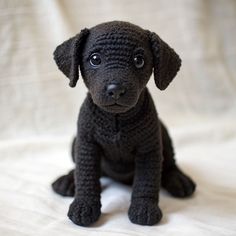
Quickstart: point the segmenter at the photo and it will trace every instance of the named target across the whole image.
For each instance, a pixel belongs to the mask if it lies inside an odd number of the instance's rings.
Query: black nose
[[[108,95],[112,97],[113,99],[117,100],[123,95],[124,95],[126,90],[125,89],[122,85],[118,84],[109,84],[106,89]]]

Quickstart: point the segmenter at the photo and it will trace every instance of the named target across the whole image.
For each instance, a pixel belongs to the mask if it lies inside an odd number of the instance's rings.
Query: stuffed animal
[[[158,205],[159,197],[159,191],[161,186],[175,197],[184,198],[192,195],[195,189],[195,183],[179,169],[176,163],[171,139],[166,128],[158,116],[152,99],[146,86],[153,71],[156,86],[161,90],[166,89],[177,73],[181,65],[181,60],[174,50],[155,33],[143,29],[131,23],[119,21],[111,22],[103,23],[89,29],[85,28],[80,33],[66,41],[57,47],[54,53],[54,58],[58,67],[70,81],[69,85],[75,88],[79,75],[79,67],[85,84],[88,89],[88,93],[80,110],[77,126],[77,134],[72,146],[72,154],[75,165],[75,169],[55,181],[52,186],[56,193],[65,196],[73,196],[74,200],[69,207],[68,216],[76,225],[88,226],[97,221],[101,213],[101,197],[100,176],[107,176],[123,183],[132,185],[131,203],[128,211],[128,215],[131,222],[142,225],[154,225],[162,219],[162,213]]]

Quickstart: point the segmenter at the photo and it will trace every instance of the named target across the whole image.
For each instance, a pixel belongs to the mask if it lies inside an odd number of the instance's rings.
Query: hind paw
[[[74,196],[75,192],[75,186],[74,181],[73,170],[66,175],[59,177],[56,181],[52,183],[52,187],[55,192],[63,196]]]
[[[162,180],[162,185],[171,195],[175,197],[182,198],[191,196],[194,192],[196,188],[196,184],[192,181],[190,177],[187,176],[181,171],[177,168],[174,169],[169,171],[165,173],[163,173]]]

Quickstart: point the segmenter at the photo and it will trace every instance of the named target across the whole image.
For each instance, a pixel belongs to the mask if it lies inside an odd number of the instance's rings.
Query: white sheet
[[[235,29],[236,19],[236,4],[234,0],[219,1],[179,0],[174,2],[157,0],[145,1],[85,1],[0,1],[0,112],[0,235],[12,236],[41,235],[100,235],[104,236],[131,235],[207,235],[236,235],[236,190],[235,186],[236,176],[236,128],[235,124],[236,106],[236,33]],[[163,93],[158,92],[151,78],[149,86],[161,116],[169,128],[175,144],[179,165],[198,183],[197,191],[193,198],[186,200],[175,199],[161,191],[160,205],[165,216],[160,224],[152,227],[134,225],[129,222],[127,215],[131,190],[130,188],[106,179],[102,179],[104,190],[102,194],[102,217],[93,227],[85,228],[72,224],[66,216],[71,199],[58,196],[51,191],[50,184],[56,177],[69,171],[73,166],[69,153],[69,143],[74,133],[78,110],[87,91],[80,80],[76,89],[67,88],[68,81],[57,69],[52,59],[52,52],[57,44],[78,32],[81,28],[92,26],[100,22],[114,19],[127,20],[156,32],[178,52],[183,60],[183,67],[173,84]]]
[[[208,139],[215,130],[209,129],[207,133],[204,128],[201,133],[206,137],[199,142],[198,137],[187,135],[185,130],[181,128],[173,131],[177,145],[179,163],[183,169],[193,177],[197,183],[197,191],[193,198],[186,200],[175,199],[162,192],[160,198],[160,206],[164,212],[164,217],[159,225],[151,227],[138,226],[130,223],[127,216],[131,190],[129,187],[102,178],[104,188],[102,195],[102,215],[99,221],[91,228],[78,227],[70,222],[66,215],[71,198],[65,198],[55,195],[50,188],[50,184],[54,179],[72,168],[72,163],[68,154],[68,145],[67,138],[49,139],[38,139],[20,142],[3,142],[0,149],[1,153],[0,171],[0,233],[7,236],[22,235],[110,235],[231,235],[236,235],[236,212],[235,201],[236,197],[235,184],[235,166],[236,138],[231,137],[232,133],[229,131],[227,139],[215,138]],[[187,136],[191,140],[186,146]]]

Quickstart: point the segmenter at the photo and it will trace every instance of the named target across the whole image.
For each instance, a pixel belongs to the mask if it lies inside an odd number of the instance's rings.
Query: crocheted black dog
[[[118,181],[133,185],[131,203],[128,213],[129,219],[134,223],[145,225],[152,225],[160,221],[162,214],[158,206],[160,185],[175,197],[188,197],[195,191],[195,185],[192,180],[183,173],[176,165],[171,140],[165,127],[158,117],[151,97],[146,87],[154,67],[154,77],[156,86],[163,91],[176,75],[181,65],[181,61],[178,55],[156,34],[126,22],[114,21],[100,24],[90,29],[84,29],[74,37],[66,41],[55,49],[54,58],[58,67],[70,80],[70,86],[75,87],[79,74],[79,66],[85,83],[89,92],[80,110],[78,122],[77,135],[73,143],[72,155],[77,168],[66,175],[61,177],[53,183],[53,189],[58,193],[64,196],[74,196],[74,200],[70,206],[68,216],[74,223],[83,226],[87,226],[95,222],[101,214],[100,192],[100,176],[108,176]]]

